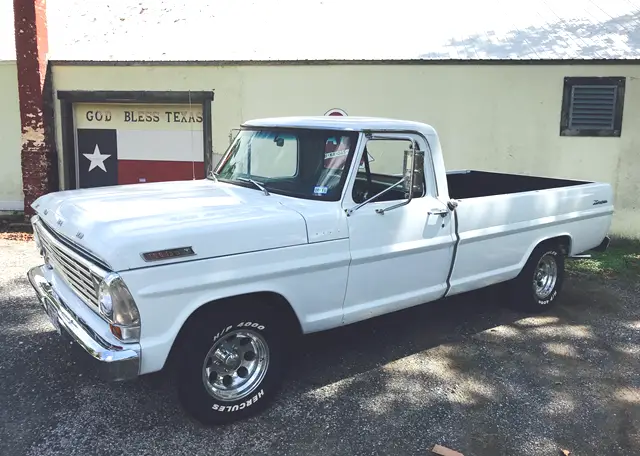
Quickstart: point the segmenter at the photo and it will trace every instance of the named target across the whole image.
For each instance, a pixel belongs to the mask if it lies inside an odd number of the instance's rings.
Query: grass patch
[[[566,265],[569,272],[573,272],[604,277],[640,278],[640,241],[628,239],[612,239],[610,246],[605,252],[585,252],[591,254],[591,259],[573,260],[568,260]]]

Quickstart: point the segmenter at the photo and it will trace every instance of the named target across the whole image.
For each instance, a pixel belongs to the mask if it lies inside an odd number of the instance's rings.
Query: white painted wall
[[[16,61],[0,61],[0,212],[22,210],[24,199],[22,189],[21,150],[21,131]]]
[[[640,131],[636,127],[640,119],[640,67],[627,65],[346,65],[199,66],[54,66],[54,87],[59,90],[216,90],[212,109],[214,154],[222,154],[229,143],[229,133],[241,122],[252,118],[285,115],[321,115],[331,108],[342,108],[350,115],[367,115],[402,118],[426,122],[434,126],[441,136],[447,169],[469,168],[602,181],[612,183],[616,195],[613,233],[640,237],[640,152]],[[575,138],[558,136],[564,76],[627,76],[622,134],[621,138]],[[60,124],[57,120],[57,138],[61,149]],[[59,120],[59,104],[55,116]]]

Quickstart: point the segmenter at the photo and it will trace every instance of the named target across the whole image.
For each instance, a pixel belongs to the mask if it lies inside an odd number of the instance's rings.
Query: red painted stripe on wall
[[[204,162],[166,161],[134,160],[118,160],[118,184],[125,184],[159,182],[181,180],[192,180],[195,174],[195,179],[204,179]]]

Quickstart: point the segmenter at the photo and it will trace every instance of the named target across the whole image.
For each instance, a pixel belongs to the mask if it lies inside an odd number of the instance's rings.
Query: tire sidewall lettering
[[[214,411],[230,413],[245,410],[254,404],[264,396],[264,389],[262,387],[250,397],[241,402],[230,405],[215,403],[210,407]],[[234,325],[228,325],[218,332],[213,339],[214,343],[221,337],[235,329],[250,329],[259,331],[263,331],[266,329],[266,325],[253,321],[242,321]]]
[[[265,390],[261,389],[250,398],[241,402],[242,403],[231,405],[221,405],[215,402],[212,406],[212,410],[220,412],[235,412],[240,411],[252,406],[254,404],[264,396],[264,391]]]
[[[248,322],[241,322],[234,327],[237,328],[247,328],[254,329],[260,331],[264,331],[267,327],[257,322],[246,321]],[[218,332],[213,338],[213,342],[217,341],[219,338],[223,336],[234,328],[233,324],[227,326]]]
[[[261,331],[265,330],[266,326],[256,322],[246,321],[248,322],[241,322],[235,327],[242,327],[256,329],[260,331]]]
[[[236,300],[227,308],[211,306],[196,319],[192,319],[180,342],[180,351],[177,359],[176,372],[179,401],[189,414],[198,421],[206,425],[228,424],[262,412],[274,398],[280,386],[283,373],[288,361],[286,355],[288,348],[289,331],[275,312],[270,311],[267,306],[259,302],[244,302]],[[208,374],[212,373],[205,361],[212,349],[217,349],[219,345],[230,343],[227,349],[236,352],[236,336],[242,338],[246,336],[257,336],[265,339],[269,352],[269,360],[266,372],[261,372],[259,381],[245,386],[250,388],[237,390],[229,396],[215,394],[209,383],[214,380]],[[225,353],[216,353],[222,362],[227,361]],[[237,348],[237,354],[241,356],[244,349]],[[232,371],[225,369],[227,373]]]
[[[225,334],[229,332],[233,327],[230,325],[229,325],[215,335],[213,339],[214,343],[216,341]]]
[[[554,290],[549,298],[544,300],[538,300],[538,303],[543,306],[548,304],[555,300],[555,299],[557,295],[557,290],[554,289]]]

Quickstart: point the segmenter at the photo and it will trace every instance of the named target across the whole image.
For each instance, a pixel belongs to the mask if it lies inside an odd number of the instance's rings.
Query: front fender
[[[142,373],[150,373],[161,369],[180,330],[189,317],[200,307],[212,302],[250,293],[268,292],[282,296],[288,302],[299,321],[302,332],[307,333],[340,325],[342,321],[342,310],[350,258],[347,239],[258,252],[228,257],[186,262],[123,272],[122,277],[133,295],[140,312],[141,326]]]

